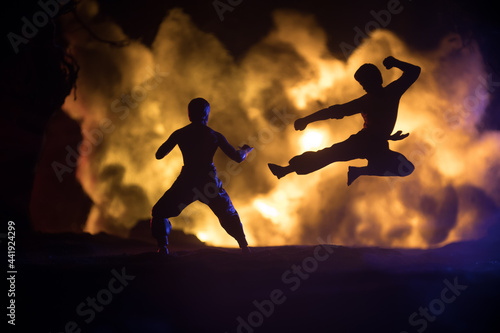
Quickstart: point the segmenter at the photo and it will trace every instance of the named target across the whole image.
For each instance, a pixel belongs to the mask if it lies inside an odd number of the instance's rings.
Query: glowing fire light
[[[301,140],[301,147],[305,150],[314,150],[319,149],[322,145],[324,141],[324,135],[320,132],[316,130],[306,130],[306,132],[302,135]]]
[[[209,236],[204,232],[200,232],[196,233],[196,236],[200,241],[205,242],[209,239]]]
[[[327,49],[328,37],[312,17],[286,11],[274,13],[275,28],[236,63],[216,36],[201,32],[182,10],[172,10],[162,23],[151,49],[135,41],[128,48],[110,49],[104,45],[91,43],[81,29],[68,29],[68,39],[74,54],[81,64],[76,101],[70,96],[63,109],[74,118],[81,121],[85,140],[96,143],[92,153],[82,154],[78,162],[77,177],[94,203],[85,230],[96,233],[102,231],[123,235],[141,218],[149,218],[152,206],[176,178],[182,165],[182,157],[177,148],[161,162],[154,159],[155,150],[172,132],[188,123],[185,111],[187,102],[195,96],[207,97],[214,108],[208,125],[225,134],[233,145],[255,142],[255,149],[248,161],[236,166],[216,156],[215,164],[238,211],[251,246],[318,243],[318,236],[335,244],[410,247],[425,248],[478,237],[489,227],[482,224],[500,205],[499,176],[500,131],[482,132],[475,130],[476,121],[482,118],[488,99],[483,82],[487,78],[479,49],[455,44],[460,38],[446,39],[438,49],[424,53],[409,50],[401,40],[388,31],[376,30],[357,47],[348,59],[335,58]],[[317,123],[302,132],[294,132],[292,122],[297,110],[302,116],[324,107],[358,98],[363,92],[352,75],[366,61],[381,67],[385,85],[398,78],[401,71],[383,69],[382,60],[389,54],[422,67],[421,77],[403,96],[395,130],[411,132],[409,139],[390,143],[391,148],[404,154],[417,168],[408,178],[384,177],[364,177],[348,189],[346,183],[347,165],[339,163],[305,176],[290,175],[277,181],[265,166],[268,162],[284,163],[293,156],[307,150],[316,150],[346,139],[362,127],[362,116],[346,117],[340,121]],[[177,218],[172,219],[173,226],[196,235],[201,240],[215,246],[236,246],[235,241],[218,225],[216,217],[207,207],[191,205]],[[120,28],[109,22],[108,27],[117,41],[126,37]],[[85,57],[99,53],[102,67]],[[169,76],[153,75],[144,68],[153,68]],[[197,44],[204,52],[185,52]],[[101,123],[110,123],[106,131],[97,132]],[[448,207],[457,212],[455,219],[448,211]],[[87,16],[95,15],[95,11],[88,10]],[[471,107],[470,98],[478,102]],[[271,222],[263,225],[263,218]],[[270,112],[273,106],[280,110]]]
[[[254,203],[255,208],[261,213],[263,217],[268,218],[272,220],[280,215],[277,209],[264,202],[261,200],[255,200]]]

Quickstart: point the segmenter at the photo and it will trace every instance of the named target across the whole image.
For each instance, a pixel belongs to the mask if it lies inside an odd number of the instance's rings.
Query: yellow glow
[[[200,241],[205,242],[209,239],[208,235],[204,232],[200,232],[196,233],[196,236]]]
[[[88,142],[103,141],[93,146],[92,154],[81,156],[78,162],[77,177],[94,204],[84,230],[94,233],[102,231],[113,233],[129,228],[139,220],[150,217],[151,208],[177,177],[182,166],[182,155],[177,147],[161,162],[154,158],[155,151],[175,130],[188,124],[186,105],[195,94],[208,98],[213,108],[208,125],[224,134],[234,146],[246,143],[256,146],[248,160],[234,166],[220,153],[215,159],[217,171],[239,214],[250,245],[265,246],[311,243],[321,234],[322,239],[341,245],[364,245],[426,248],[433,245],[422,230],[438,214],[445,199],[439,193],[445,186],[460,187],[473,186],[486,192],[496,203],[500,202],[496,163],[500,149],[500,132],[477,133],[474,121],[481,118],[485,105],[479,103],[476,108],[464,110],[463,106],[478,90],[479,78],[487,78],[479,49],[445,44],[460,38],[445,38],[441,47],[424,53],[411,50],[391,32],[376,30],[358,46],[348,58],[334,56],[327,47],[327,35],[311,17],[288,11],[276,11],[274,29],[236,62],[216,37],[200,31],[187,15],[179,10],[172,10],[159,27],[156,39],[150,48],[134,41],[129,47],[110,51],[103,45],[90,43],[76,32],[69,36],[71,47],[80,50],[98,50],[104,64],[121,57],[116,69],[122,80],[107,81],[113,94],[98,92],[94,87],[108,80],[97,65],[83,68],[78,83],[78,99],[68,98],[63,109],[75,119],[82,120],[83,138]],[[264,165],[269,162],[285,165],[290,158],[307,150],[317,150],[344,140],[361,129],[363,121],[360,115],[316,123],[303,132],[294,131],[292,122],[298,116],[305,116],[329,105],[346,103],[365,94],[352,75],[364,63],[374,63],[381,71],[386,85],[402,76],[399,69],[386,70],[381,63],[389,55],[422,67],[420,78],[402,97],[395,129],[411,133],[408,139],[389,143],[391,149],[405,155],[415,166],[415,172],[407,177],[360,177],[351,187],[346,185],[348,166],[365,166],[367,161],[360,159],[327,167],[307,175],[290,174],[278,181]],[[236,241],[225,232],[210,209],[201,204],[197,207],[190,206],[171,222],[211,246],[237,246]],[[468,198],[460,197],[458,222],[440,244],[463,240],[481,228],[481,202],[460,203]],[[210,52],[185,55],[186,45],[197,45]],[[123,167],[123,180],[117,168],[105,177],[100,174],[107,166]],[[76,58],[83,64],[91,63],[84,56],[90,52],[76,52]],[[421,198],[432,198],[428,211],[422,212]],[[118,26],[114,26],[114,40],[126,38]],[[96,133],[100,123],[106,119],[112,123]],[[123,95],[127,95],[131,104],[115,102]],[[144,89],[138,89],[147,78],[152,78]],[[170,74],[158,77],[154,72]]]
[[[338,74],[342,74],[342,68],[336,63],[329,62],[321,59],[316,55],[312,56],[310,54],[311,61],[314,62],[318,70],[318,75],[314,77],[309,81],[305,81],[298,85],[290,89],[290,95],[299,109],[304,109],[310,101],[319,100],[324,100],[325,96],[325,90],[326,90],[334,85],[337,78]]]
[[[324,140],[324,136],[320,131],[314,130],[306,130],[304,134],[302,135],[301,140],[301,146],[303,150],[311,150],[320,148],[322,145]]]
[[[443,175],[450,177],[456,177],[461,175],[464,171],[464,163],[463,156],[456,156],[455,154],[448,152],[443,152],[437,156],[438,165],[440,170]]]
[[[260,200],[255,200],[254,203],[255,208],[261,213],[263,217],[271,219],[275,218],[279,216],[279,213],[277,209],[264,202]]]

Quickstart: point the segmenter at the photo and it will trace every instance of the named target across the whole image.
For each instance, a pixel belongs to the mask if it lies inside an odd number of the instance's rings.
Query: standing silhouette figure
[[[302,131],[312,122],[329,119],[338,119],[360,113],[364,119],[363,129],[342,142],[334,144],[330,147],[314,152],[309,151],[292,158],[287,166],[281,166],[274,164],[268,164],[271,171],[279,179],[293,172],[303,175],[316,171],[332,163],[340,161],[347,161],[359,158],[369,160],[366,167],[349,167],[347,184],[351,185],[357,178],[363,175],[380,176],[409,176],[413,171],[415,166],[403,155],[389,149],[388,140],[396,141],[406,138],[410,133],[404,134],[400,130],[391,135],[397,119],[398,109],[400,99],[406,90],[416,81],[420,74],[420,67],[398,60],[390,55],[382,62],[388,70],[395,67],[403,71],[402,76],[385,87],[381,86],[383,82],[380,70],[374,64],[364,64],[356,72],[354,76],[366,92],[362,97],[341,105],[334,105],[316,112],[306,117],[297,119],[294,124],[295,129]]]
[[[168,238],[171,228],[169,218],[178,216],[186,206],[197,200],[207,204],[218,218],[221,225],[229,235],[235,238],[243,252],[248,252],[248,246],[239,216],[217,175],[213,162],[213,157],[217,149],[221,148],[226,155],[238,163],[242,162],[253,148],[246,145],[237,150],[229,144],[224,136],[207,126],[210,109],[210,105],[204,98],[195,98],[188,104],[188,113],[191,124],[175,131],[159,148],[156,153],[156,158],[161,159],[171,152],[174,147],[178,145],[182,153],[184,164],[180,174],[169,190],[162,196],[154,206],[152,210],[151,228],[153,237],[158,241],[158,253],[168,253]]]

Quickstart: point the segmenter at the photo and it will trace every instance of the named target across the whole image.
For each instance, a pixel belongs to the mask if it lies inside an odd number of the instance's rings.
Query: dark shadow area
[[[84,191],[76,176],[76,162],[78,157],[77,148],[82,141],[81,129],[78,123],[61,110],[57,110],[51,117],[47,125],[44,137],[44,142],[37,165],[30,203],[30,213],[34,230],[41,232],[82,232],[93,202]]]
[[[25,331],[63,332],[68,322],[86,332],[259,332],[287,331],[292,332],[417,332],[425,326],[425,332],[447,333],[466,332],[488,333],[497,331],[500,325],[494,304],[500,295],[496,285],[500,276],[498,227],[483,240],[449,244],[442,248],[427,250],[388,249],[367,247],[357,248],[328,245],[267,247],[256,247],[250,255],[243,255],[236,249],[186,247],[173,250],[173,255],[157,256],[153,245],[132,240],[126,240],[102,234],[92,236],[83,234],[40,235],[34,238],[28,254],[22,261],[23,274],[18,276],[19,298],[17,326]]]
[[[0,194],[1,216],[2,221],[15,220],[19,231],[30,229],[29,204],[35,176],[35,168],[41,153],[46,127],[52,115],[59,110],[76,82],[78,67],[64,49],[64,42],[60,32],[52,22],[46,21],[43,29],[34,27],[25,29],[30,40],[22,36],[12,37],[11,33],[21,34],[23,21],[21,17],[33,15],[39,10],[37,2],[10,2],[1,21],[2,43],[2,57],[0,70],[1,82],[0,96],[2,103],[0,114],[0,148],[2,152],[1,175],[1,182],[4,189]],[[67,6],[71,6],[74,2],[70,1]],[[62,8],[58,15],[65,12]]]

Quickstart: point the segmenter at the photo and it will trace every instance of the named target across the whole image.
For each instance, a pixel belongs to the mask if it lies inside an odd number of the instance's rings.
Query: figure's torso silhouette
[[[210,165],[213,163],[213,157],[218,147],[218,142],[216,132],[202,124],[193,124],[193,123],[174,132],[174,137],[176,140],[182,153],[185,168],[197,168]]]
[[[394,128],[397,118],[399,98],[395,98],[390,93],[386,87],[377,95],[366,95],[365,98],[363,108],[361,113],[364,120],[364,129],[374,136],[379,137],[386,138],[390,136]]]
[[[169,151],[178,145],[182,153],[185,168],[191,170],[195,169],[200,170],[213,165],[213,157],[216,151],[220,146],[224,153],[234,160],[240,161],[241,157],[238,153],[227,141],[224,136],[204,124],[196,123],[192,123],[174,132],[165,144],[165,149]]]
[[[399,79],[382,88],[374,94],[366,94],[357,100],[360,102],[356,105],[360,107],[364,122],[364,129],[374,136],[386,139],[390,136],[394,129],[397,118],[400,99],[404,93],[413,83],[414,79],[403,74]]]

